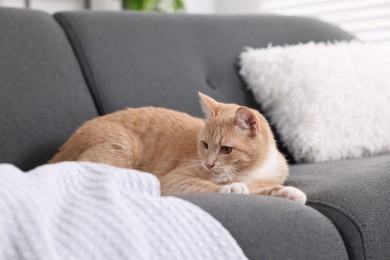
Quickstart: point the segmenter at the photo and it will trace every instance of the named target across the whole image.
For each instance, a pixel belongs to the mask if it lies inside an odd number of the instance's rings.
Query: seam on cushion
[[[345,211],[338,207],[330,203],[322,201],[316,200],[308,200],[307,202],[310,204],[315,205],[319,205],[327,207],[330,209],[338,212],[345,216],[356,228],[357,229],[360,236],[362,246],[363,256],[364,259],[367,259],[368,250],[366,249],[367,245],[365,243],[363,228],[364,230],[364,224],[361,224],[353,214],[347,213]],[[368,257],[369,260],[372,257]]]
[[[337,245],[341,247],[339,248],[344,248],[347,252],[347,248],[339,231],[336,227],[334,223],[325,215],[321,212],[314,208],[310,207],[311,208],[320,214],[326,223],[333,228],[336,229],[336,230],[340,237],[341,241],[337,241]],[[347,253],[346,251],[347,255],[347,258],[344,259],[349,259],[348,251]],[[312,202],[308,200],[307,202],[310,204]],[[314,204],[313,202],[312,204]]]
[[[106,113],[99,90],[97,86],[97,81],[94,75],[87,57],[86,52],[75,30],[70,22],[60,13],[56,13],[54,16],[60,25],[63,29],[72,47],[82,72],[87,83],[87,85],[91,93],[96,107],[100,116],[106,114]]]

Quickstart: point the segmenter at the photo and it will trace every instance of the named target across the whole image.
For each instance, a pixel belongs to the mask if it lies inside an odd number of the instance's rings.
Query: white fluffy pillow
[[[355,41],[351,42],[321,43],[316,44],[312,42],[293,46],[275,47],[270,46],[265,49],[247,49],[240,55],[241,73],[258,102],[267,114],[279,133],[283,142],[288,148],[297,162],[316,162],[365,156],[390,151],[390,46],[369,44]]]

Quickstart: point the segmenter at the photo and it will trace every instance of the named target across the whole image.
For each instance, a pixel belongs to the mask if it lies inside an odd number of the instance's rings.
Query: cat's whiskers
[[[239,180],[239,179],[236,173],[236,172],[231,169],[227,170],[226,170],[221,173],[214,173],[212,174],[215,181],[219,183],[224,184],[236,182],[240,181]]]
[[[230,170],[226,172],[228,173],[227,174],[229,181],[234,182],[238,182],[238,177],[234,171]]]
[[[246,169],[243,167],[235,167],[235,173],[236,175],[240,172],[244,171]]]

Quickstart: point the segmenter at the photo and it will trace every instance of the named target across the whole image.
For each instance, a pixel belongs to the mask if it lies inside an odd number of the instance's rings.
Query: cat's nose
[[[214,167],[215,163],[206,163],[207,168],[210,169]]]

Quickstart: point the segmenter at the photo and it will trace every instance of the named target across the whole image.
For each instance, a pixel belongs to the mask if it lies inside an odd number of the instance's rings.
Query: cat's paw
[[[242,183],[233,183],[231,184],[225,185],[220,189],[219,193],[244,194],[249,194],[249,189],[246,184]]]
[[[300,190],[294,187],[289,186],[285,186],[278,190],[273,192],[271,195],[275,196],[282,197],[289,199],[301,204],[305,204],[307,197],[305,193],[304,193]]]

